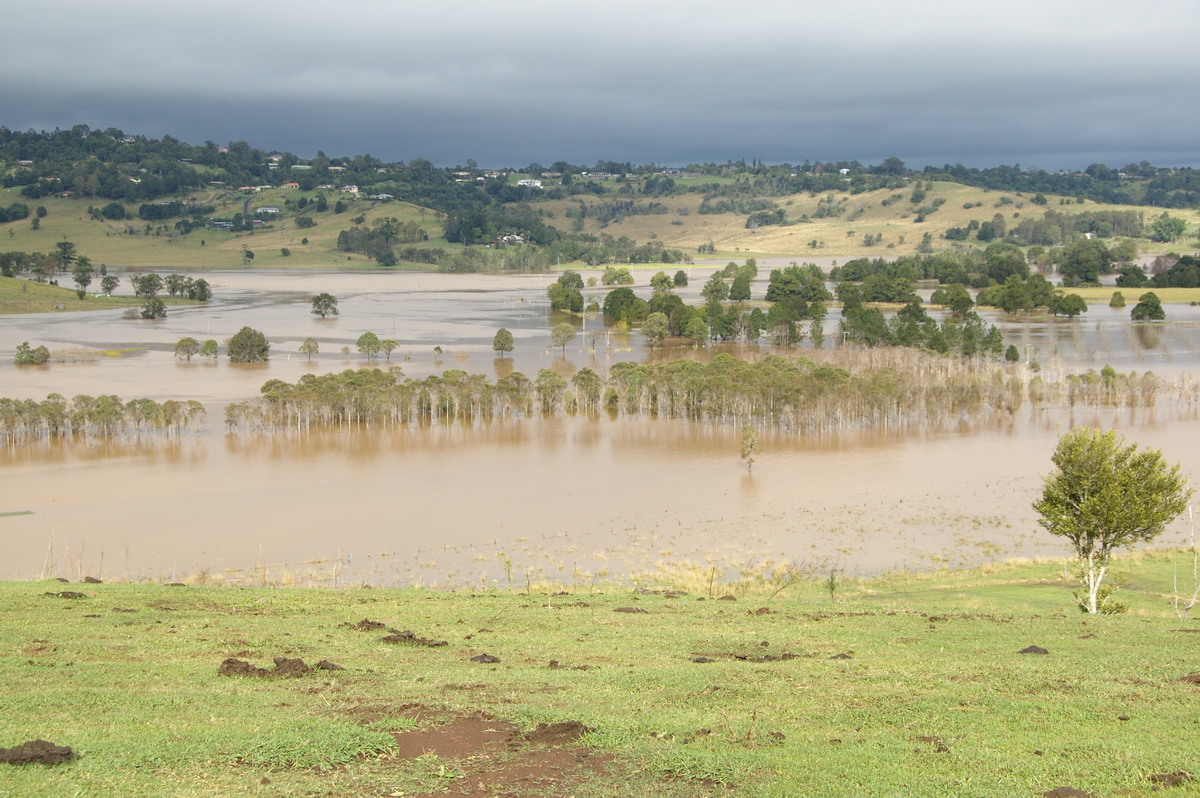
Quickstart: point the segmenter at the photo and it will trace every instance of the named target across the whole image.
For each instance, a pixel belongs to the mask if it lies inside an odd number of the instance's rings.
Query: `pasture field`
[[[1086,617],[1072,607],[1073,580],[1063,562],[1024,562],[959,572],[895,573],[855,581],[817,573],[796,581],[786,571],[736,583],[677,583],[666,577],[633,585],[523,585],[483,592],[373,589],[230,588],[205,585],[203,573],[180,585],[62,582],[0,583],[0,673],[5,711],[0,718],[0,748],[39,738],[72,748],[75,758],[59,765],[0,765],[4,791],[22,795],[210,795],[789,796],[793,795],[1034,796],[1064,786],[1098,795],[1196,795],[1194,745],[1200,689],[1195,620],[1172,610],[1173,574],[1192,575],[1191,553],[1165,550],[1124,556],[1116,567],[1128,615]]]

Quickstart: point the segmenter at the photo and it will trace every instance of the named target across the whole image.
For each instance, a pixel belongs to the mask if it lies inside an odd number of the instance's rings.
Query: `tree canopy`
[[[1087,590],[1079,599],[1081,608],[1090,613],[1106,612],[1110,592],[1101,589],[1113,550],[1148,541],[1159,535],[1167,523],[1184,510],[1192,494],[1178,465],[1168,465],[1159,450],[1139,450],[1137,445],[1125,445],[1115,432],[1080,427],[1062,436],[1052,457],[1056,469],[1044,479],[1042,497],[1032,505],[1040,516],[1039,524],[1053,534],[1068,539],[1079,562]]]
[[[312,301],[312,308],[311,312],[315,315],[325,318],[330,315],[335,316],[339,314],[337,297],[325,292],[313,296]]]
[[[250,327],[244,327],[227,341],[227,354],[231,362],[261,362],[269,359],[269,343],[263,333]]]

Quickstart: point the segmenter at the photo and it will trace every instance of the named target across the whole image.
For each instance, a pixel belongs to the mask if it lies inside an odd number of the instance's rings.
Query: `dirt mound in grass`
[[[14,765],[42,764],[49,765],[54,765],[69,761],[74,757],[73,750],[68,746],[61,746],[42,739],[35,739],[10,748],[0,748],[0,763]]]
[[[441,640],[435,640],[428,638],[418,636],[408,629],[401,631],[396,631],[382,638],[381,641],[389,644],[404,645],[420,647],[429,647],[434,648],[447,646],[449,641]]]
[[[305,676],[313,672],[314,668],[309,666],[300,658],[274,657],[274,669],[259,668],[244,660],[231,657],[223,661],[218,671],[219,675],[226,676],[269,678],[295,678]],[[323,659],[315,668],[321,670],[342,670],[341,666]]]
[[[532,731],[525,734],[522,738],[528,742],[551,746],[559,746],[577,742],[583,736],[595,730],[577,721],[565,721],[551,724],[541,723]]]

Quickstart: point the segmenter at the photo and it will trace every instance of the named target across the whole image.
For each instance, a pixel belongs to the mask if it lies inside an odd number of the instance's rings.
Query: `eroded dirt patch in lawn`
[[[396,761],[408,763],[420,757],[437,756],[455,776],[436,791],[425,794],[460,798],[523,797],[570,795],[572,785],[586,778],[604,774],[612,756],[593,752],[578,742],[592,729],[574,721],[540,725],[526,734],[515,724],[483,712],[454,715],[436,713],[423,707],[409,705],[400,713],[421,723],[421,729],[394,733],[397,744]],[[388,714],[385,709],[375,708],[363,714],[363,718]]]

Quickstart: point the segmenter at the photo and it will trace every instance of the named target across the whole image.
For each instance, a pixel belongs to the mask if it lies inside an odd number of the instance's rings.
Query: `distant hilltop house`
[[[276,206],[264,206],[255,209],[255,214],[264,214],[273,215],[281,213],[281,209]]]
[[[839,173],[844,176],[849,174],[851,169],[847,168],[841,168],[840,170],[839,168]]]
[[[282,184],[282,188],[287,189],[295,190],[300,188],[300,184],[297,182],[289,182]]]
[[[34,164],[33,160],[25,159],[16,161],[19,166],[30,166]]]
[[[541,180],[526,178],[517,181],[516,185],[521,186],[540,189],[542,188],[542,182]]]
[[[340,188],[340,192],[347,194],[359,194],[359,187],[356,185],[347,185]]]
[[[313,166],[305,164],[295,164],[290,167],[293,170],[311,170]]]

